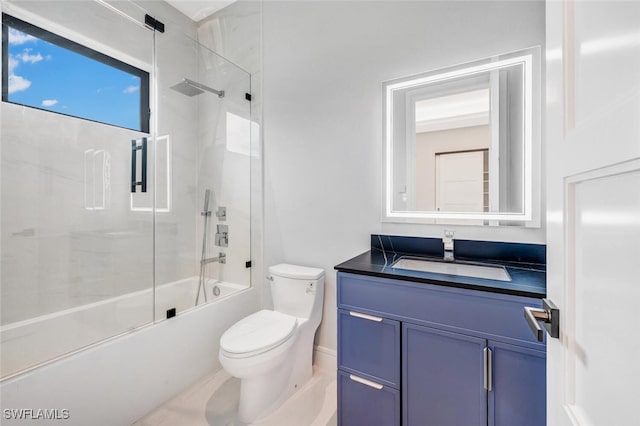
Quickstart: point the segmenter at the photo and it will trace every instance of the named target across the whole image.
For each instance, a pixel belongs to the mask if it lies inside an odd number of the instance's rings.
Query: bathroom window
[[[2,101],[134,130],[149,133],[149,73],[119,60],[6,14],[2,14]]]

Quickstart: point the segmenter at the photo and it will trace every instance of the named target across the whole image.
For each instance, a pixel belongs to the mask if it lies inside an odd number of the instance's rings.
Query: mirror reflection
[[[386,145],[386,218],[431,219],[430,223],[490,224],[489,221],[528,220],[531,216],[532,72],[532,55],[521,52],[516,55],[504,56],[462,66],[385,83]]]

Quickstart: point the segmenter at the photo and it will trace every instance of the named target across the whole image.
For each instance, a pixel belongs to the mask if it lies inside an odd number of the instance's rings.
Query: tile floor
[[[239,380],[228,375],[223,369],[207,376],[132,425],[135,426],[248,426],[236,419],[239,391]],[[315,367],[312,379],[272,414],[252,424],[257,426],[337,426],[336,405],[337,386],[335,371],[323,370]]]

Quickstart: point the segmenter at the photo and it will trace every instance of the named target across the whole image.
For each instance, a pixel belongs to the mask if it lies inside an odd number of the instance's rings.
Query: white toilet
[[[238,419],[245,423],[250,423],[274,411],[296,390],[306,383],[312,376],[312,357],[314,336],[322,317],[324,290],[324,270],[320,269],[286,264],[280,264],[270,267],[267,279],[271,281],[271,291],[274,310],[261,310],[239,321],[228,329],[221,337],[219,359],[224,369],[233,376],[241,379],[241,387],[238,414]]]

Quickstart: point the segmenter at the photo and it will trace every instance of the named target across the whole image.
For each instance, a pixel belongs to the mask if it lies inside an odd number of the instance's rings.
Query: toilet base
[[[292,356],[287,358],[283,363],[266,374],[255,377],[246,377],[241,380],[238,413],[238,419],[245,423],[251,423],[270,414],[282,405],[286,400],[311,379],[312,375],[312,358],[313,342],[311,338],[300,338],[294,345]]]

